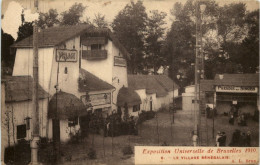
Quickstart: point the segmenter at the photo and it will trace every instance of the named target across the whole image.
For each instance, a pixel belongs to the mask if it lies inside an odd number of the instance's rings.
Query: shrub
[[[124,155],[129,155],[133,154],[133,151],[130,145],[127,146],[122,149],[123,156]]]
[[[88,158],[91,159],[96,159],[97,157],[96,158],[96,153],[95,149],[91,148],[90,149],[88,153]]]

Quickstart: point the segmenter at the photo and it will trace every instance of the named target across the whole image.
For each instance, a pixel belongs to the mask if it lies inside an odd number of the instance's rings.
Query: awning
[[[61,91],[59,92],[53,96],[49,103],[48,113],[48,117],[49,119],[53,119],[55,118],[55,114],[57,114],[57,118],[60,119],[68,119],[70,118],[82,116],[87,114],[87,108],[81,100],[72,94],[66,93]]]
[[[117,98],[117,105],[120,106],[124,106],[126,102],[128,106],[138,105],[142,103],[141,100],[140,96],[132,89],[124,87],[122,87],[119,91]]]

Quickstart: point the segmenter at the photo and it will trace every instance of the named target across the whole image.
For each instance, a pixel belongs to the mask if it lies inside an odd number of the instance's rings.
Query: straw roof
[[[108,90],[115,89],[115,87],[100,79],[94,75],[87,71],[83,69],[80,69],[80,77],[78,83],[78,88],[79,92],[93,91],[97,91]]]
[[[146,93],[148,94],[152,94],[155,93],[157,97],[163,97],[167,95],[169,93],[167,92],[173,91],[173,81],[165,75],[128,75],[128,82],[129,88],[131,88],[135,90],[142,89],[146,89]],[[178,85],[174,83],[174,88],[177,89],[180,87]]]
[[[33,80],[31,76],[7,76],[9,77],[4,77],[6,86],[5,91],[5,102],[12,102],[25,101],[32,100],[32,90]],[[39,85],[38,86],[38,97],[39,99],[43,99],[49,97],[48,93]]]
[[[84,36],[93,37],[102,37],[100,36],[108,37],[113,43],[121,52],[126,58],[129,58],[130,56],[126,49],[124,48],[112,32],[107,28],[97,28],[89,25],[83,24],[80,25],[52,27],[47,29],[43,29],[42,31],[38,33],[38,46],[39,48],[50,47],[58,46],[64,43],[69,40],[78,36],[81,36],[86,37]],[[30,36],[12,45],[12,47],[17,48],[32,48],[32,46],[33,36]]]
[[[56,117],[59,119],[67,119],[81,116],[86,115],[87,111],[87,108],[81,100],[72,94],[60,91],[61,92],[56,93],[51,99],[49,103],[48,116],[49,119],[53,119]],[[57,116],[54,115],[57,114]]]
[[[126,102],[128,106],[132,106],[141,104],[142,103],[141,100],[140,96],[136,93],[133,89],[122,86],[124,87],[120,88],[117,98],[117,105],[120,106],[124,106]]]

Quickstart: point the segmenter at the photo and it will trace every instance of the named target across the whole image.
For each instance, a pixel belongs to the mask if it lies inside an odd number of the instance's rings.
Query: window
[[[91,50],[101,50],[102,45],[100,44],[95,44],[91,45]]]
[[[17,125],[17,139],[24,139],[26,136],[26,124],[22,124],[24,125]]]
[[[133,108],[133,112],[140,111],[140,104],[138,105],[134,105]]]
[[[68,69],[69,68],[65,67],[64,74],[68,74]]]
[[[78,117],[73,117],[75,118],[69,118],[68,121],[68,126],[71,127],[72,127],[78,124]]]

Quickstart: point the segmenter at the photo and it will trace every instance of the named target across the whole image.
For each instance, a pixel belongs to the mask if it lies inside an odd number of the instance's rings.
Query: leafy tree
[[[247,36],[243,39],[242,43],[236,44],[234,47],[234,44],[228,47],[229,48],[227,51],[230,56],[231,60],[238,64],[242,65],[242,72],[247,73],[255,73],[257,68],[259,65],[259,10],[255,10],[255,11],[250,12],[246,15],[245,20],[246,26],[248,30]]]
[[[217,28],[218,36],[221,38],[223,47],[225,50],[225,45],[228,41],[232,41],[232,42],[236,41],[237,42],[241,41],[245,35],[244,31],[245,31],[244,27],[245,23],[244,21],[246,14],[246,8],[244,3],[232,3],[230,4],[222,6],[224,7],[219,7],[218,11],[219,9],[216,25],[217,23]]]
[[[33,22],[25,22],[24,24],[20,25],[19,29],[18,30],[18,37],[16,41],[19,42],[17,41],[21,41],[21,40],[30,36],[33,34]]]
[[[95,13],[95,17],[93,21],[94,26],[101,28],[108,28],[108,23],[105,19],[105,15],[102,16],[99,12],[97,15]]]
[[[14,42],[14,38],[10,35],[6,33],[5,34],[1,28],[1,37],[2,35],[1,40],[1,60],[2,64],[3,64],[8,67],[12,67],[14,64],[14,60],[15,56],[14,55],[10,53],[10,47]],[[3,70],[3,65],[2,68]]]
[[[166,61],[163,50],[162,51],[163,43],[163,37],[165,30],[165,28],[163,27],[166,23],[164,20],[167,14],[163,12],[159,12],[158,10],[154,10],[150,11],[152,15],[148,18],[147,23],[147,27],[146,46],[146,55],[145,59],[146,65],[148,68],[153,68],[155,75],[160,67],[160,66],[164,66]]]
[[[80,23],[81,23],[80,19],[83,15],[84,12],[86,8],[86,6],[83,6],[82,3],[76,3],[72,6],[71,6],[69,10],[67,11],[62,12],[61,15],[62,16],[61,23],[63,25],[76,25]]]
[[[56,9],[51,9],[46,13],[40,13],[39,16],[38,26],[43,29],[46,28],[51,27],[60,23],[58,19],[58,14]]]
[[[140,72],[144,69],[143,63],[145,35],[147,18],[147,13],[145,12],[145,8],[142,1],[137,1],[135,4],[132,0],[132,2],[126,5],[124,9],[120,11],[113,21],[112,26],[114,32],[119,40],[130,54],[131,55],[130,60],[127,61],[128,65],[129,72],[134,73]]]

